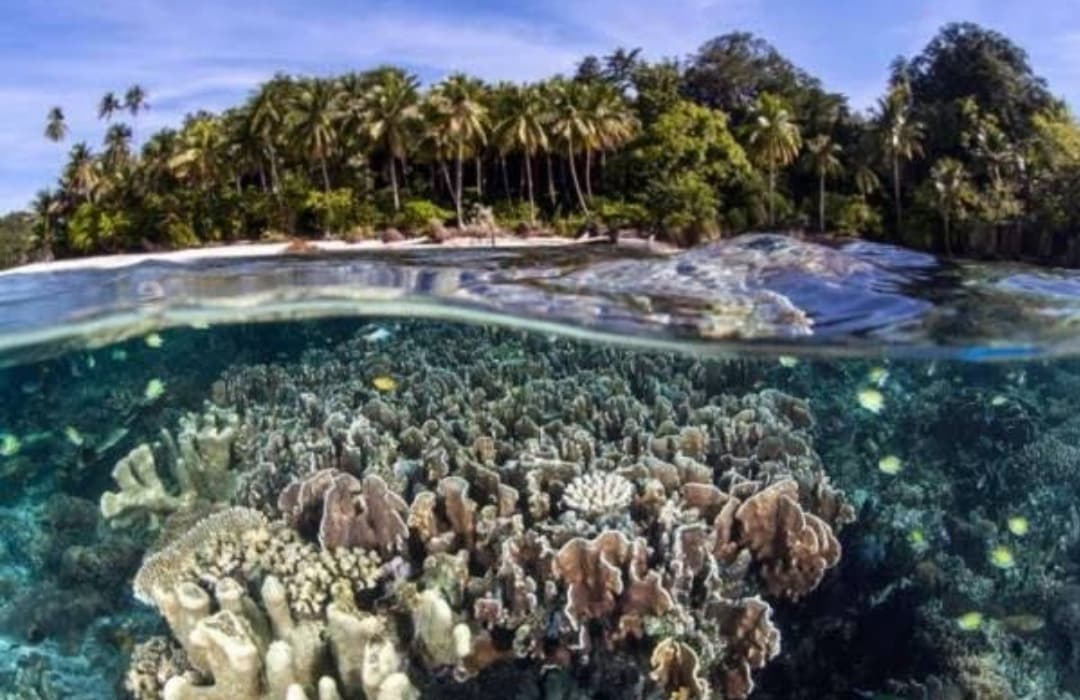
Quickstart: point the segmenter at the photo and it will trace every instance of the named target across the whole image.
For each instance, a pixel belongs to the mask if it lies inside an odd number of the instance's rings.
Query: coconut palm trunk
[[[330,183],[327,164],[325,156],[320,157],[321,170],[325,193],[329,194],[331,188]]]
[[[572,140],[573,139],[567,138],[567,152],[571,177],[580,207],[585,214],[589,216],[589,210],[582,191],[576,168]]]
[[[593,198],[592,181],[592,153],[591,149],[586,149],[585,156],[585,188],[588,201],[592,202]]]
[[[500,156],[500,167],[504,190],[504,196],[508,199],[512,199],[510,193],[510,188],[508,171],[506,158],[504,156]]]
[[[825,231],[825,173],[822,169],[819,173],[819,232],[824,233]]]
[[[899,157],[894,155],[892,162],[894,193],[895,208],[896,210],[896,226],[898,235],[902,226],[902,209],[900,185],[900,162]]]
[[[463,167],[464,151],[463,143],[459,142],[457,146],[456,161],[456,174],[455,203],[458,228],[464,229],[462,206],[463,188],[464,165]]]
[[[482,162],[480,157],[476,157],[475,161],[477,196],[481,198],[483,194],[482,171]]]
[[[398,185],[396,173],[395,159],[392,155],[389,161],[389,167],[390,179],[392,187],[394,207],[395,212],[400,211],[400,202]]]
[[[556,189],[555,185],[554,172],[552,157],[549,152],[547,155],[547,169],[548,191],[551,204],[554,207],[557,203]]]
[[[533,185],[533,179],[530,155],[527,148],[524,153],[524,169],[530,208],[530,222],[534,227],[536,224],[536,212]]]
[[[770,162],[768,179],[769,183],[769,195],[768,200],[769,224],[770,228],[775,227],[775,164],[771,163]]]

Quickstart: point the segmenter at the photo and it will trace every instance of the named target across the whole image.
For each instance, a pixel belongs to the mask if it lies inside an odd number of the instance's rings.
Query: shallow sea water
[[[1074,356],[1079,285],[1069,273],[1014,266],[945,264],[915,253],[864,243],[824,247],[758,235],[673,257],[620,249],[419,251],[380,255],[168,262],[0,275],[0,698],[641,698],[1080,698],[1080,364]]]

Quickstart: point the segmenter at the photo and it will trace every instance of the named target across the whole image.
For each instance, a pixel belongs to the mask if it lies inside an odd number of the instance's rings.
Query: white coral
[[[567,487],[563,497],[564,506],[588,516],[601,516],[627,508],[632,501],[634,490],[632,483],[627,479],[615,473],[589,473],[575,478]]]

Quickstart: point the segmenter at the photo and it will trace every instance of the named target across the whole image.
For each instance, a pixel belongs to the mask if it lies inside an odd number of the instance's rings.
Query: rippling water
[[[815,244],[761,234],[677,254],[598,244],[551,248],[415,249],[364,253],[87,263],[8,271],[0,280],[0,698],[599,698],[1080,698],[1080,364],[1075,357],[1080,288],[1074,272],[950,261],[867,242]]]

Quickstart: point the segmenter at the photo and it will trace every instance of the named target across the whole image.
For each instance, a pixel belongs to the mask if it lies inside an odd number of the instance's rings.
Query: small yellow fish
[[[926,544],[926,538],[924,532],[920,529],[914,529],[909,533],[908,538],[909,543],[914,547],[918,549],[924,547]]]
[[[87,357],[86,362],[88,369],[94,369],[96,366],[96,359],[91,355]]]
[[[0,457],[10,457],[16,455],[21,449],[21,443],[15,435],[9,434],[4,434],[0,440]]]
[[[111,359],[115,361],[124,361],[127,359],[128,355],[126,351],[118,348],[119,349],[114,349],[111,353]]]
[[[799,362],[798,358],[791,356],[786,355],[778,356],[778,361],[781,366],[785,368],[792,368],[796,366]]]
[[[69,425],[64,430],[64,434],[67,440],[73,445],[77,447],[83,446],[84,438],[78,430],[74,427]]]
[[[982,626],[984,619],[982,613],[975,611],[971,611],[960,616],[956,619],[957,625],[961,630],[970,632],[979,630]]]
[[[897,475],[903,468],[903,463],[896,455],[889,455],[888,456],[881,458],[878,463],[878,467],[881,472],[890,475]]]
[[[990,563],[997,568],[1004,569],[1009,569],[1014,567],[1016,562],[1014,555],[1010,549],[1003,545],[999,545],[991,549],[989,556]]]
[[[382,392],[390,392],[395,390],[398,386],[397,380],[389,376],[383,375],[374,378],[372,381],[374,388]]]
[[[152,333],[146,336],[145,336],[144,340],[147,346],[154,349],[162,347],[164,341],[162,337],[157,333]]]
[[[868,376],[870,382],[879,387],[883,387],[888,378],[889,374],[888,370],[879,366],[871,369]]]
[[[1009,401],[1005,396],[1001,395],[995,395],[990,402],[991,406],[998,407],[1005,404]]]
[[[153,401],[161,397],[165,392],[165,385],[162,380],[155,378],[149,381],[145,389],[144,394],[145,398],[149,401]]]
[[[885,400],[883,395],[877,389],[870,388],[860,390],[857,394],[858,403],[861,407],[870,412],[879,415],[884,408]]]
[[[1007,519],[1007,526],[1009,531],[1013,534],[1021,537],[1027,535],[1030,530],[1030,524],[1027,518],[1023,516],[1012,516]]]

